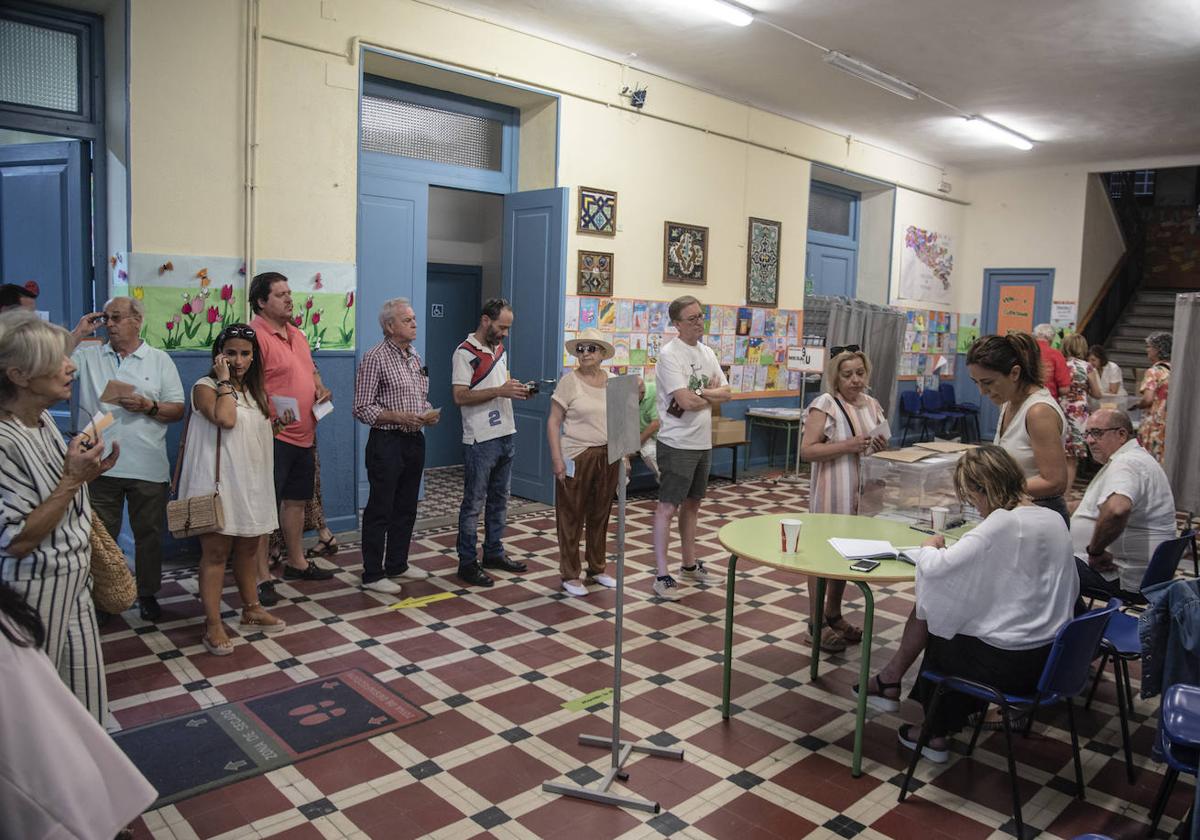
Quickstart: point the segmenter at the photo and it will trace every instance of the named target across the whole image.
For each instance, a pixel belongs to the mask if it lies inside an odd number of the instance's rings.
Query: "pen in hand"
[[[935,535],[936,533],[935,531],[914,526],[909,526],[911,530],[914,530],[923,533],[931,535]]]

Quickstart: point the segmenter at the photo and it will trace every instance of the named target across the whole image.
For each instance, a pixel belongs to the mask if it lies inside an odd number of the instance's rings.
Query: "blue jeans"
[[[505,556],[501,538],[505,527],[513,457],[515,453],[515,435],[510,435],[465,446],[464,473],[464,492],[458,526],[457,550],[460,570],[477,564],[477,526],[480,509],[484,509],[485,536],[483,554],[486,559],[496,559]]]

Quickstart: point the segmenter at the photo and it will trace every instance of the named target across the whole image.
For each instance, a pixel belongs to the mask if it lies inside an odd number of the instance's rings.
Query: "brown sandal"
[[[247,604],[243,610],[238,630],[243,633],[252,633],[259,632],[267,634],[273,634],[283,631],[287,625],[285,621],[274,617],[261,608],[261,603]],[[256,608],[263,611],[266,619],[250,615],[250,611]]]
[[[822,629],[820,640],[819,649],[824,652],[829,653],[839,653],[845,651],[847,646],[846,641],[837,629],[828,626]],[[812,632],[811,627],[806,637],[805,644],[811,645],[812,641]]]
[[[863,636],[862,629],[850,624],[839,614],[831,616],[827,616],[825,620],[827,627],[836,630],[846,643],[855,644],[861,642]]]

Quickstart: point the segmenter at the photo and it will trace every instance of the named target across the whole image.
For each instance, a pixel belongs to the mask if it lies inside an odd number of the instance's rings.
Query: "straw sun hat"
[[[601,347],[601,361],[614,357],[615,350],[612,344],[604,338],[602,333],[594,328],[588,328],[581,331],[572,339],[563,343],[567,353],[578,356],[575,349],[578,344],[593,344]]]

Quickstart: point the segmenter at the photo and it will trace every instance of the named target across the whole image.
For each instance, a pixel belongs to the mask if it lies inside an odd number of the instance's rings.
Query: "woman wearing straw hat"
[[[587,328],[565,343],[565,350],[577,358],[577,367],[560,380],[553,395],[547,429],[547,435],[556,483],[556,517],[563,591],[572,596],[587,595],[586,583],[615,588],[615,580],[606,573],[606,537],[619,471],[617,463],[610,464],[607,457],[606,384],[609,374],[599,363],[614,356],[614,347],[595,328]],[[579,545],[586,527],[587,576],[582,584]]]

